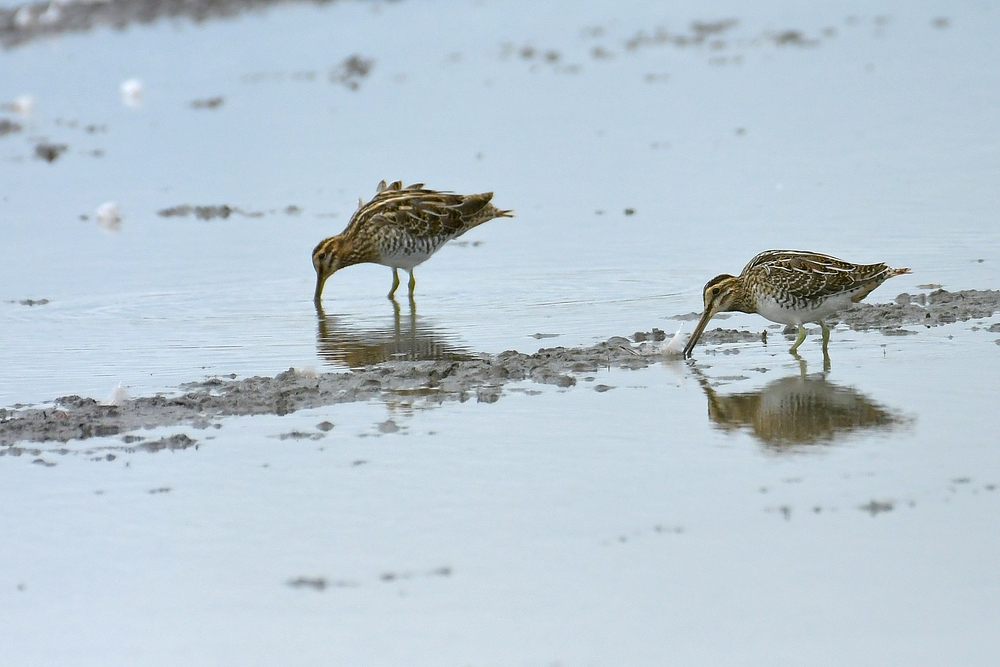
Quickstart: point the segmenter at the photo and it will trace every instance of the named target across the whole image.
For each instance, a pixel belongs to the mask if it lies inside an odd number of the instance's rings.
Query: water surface
[[[868,298],[890,302],[899,292],[997,288],[1000,139],[997,8],[979,3],[742,4],[432,2],[295,4],[198,24],[182,19],[36,39],[0,52],[0,102],[33,94],[34,114],[0,113],[22,129],[0,137],[0,405],[44,402],[69,393],[104,399],[120,382],[135,396],[169,391],[209,375],[273,375],[290,367],[330,371],[395,359],[441,358],[584,344],[655,327],[675,331],[679,316],[701,309],[701,285],[769,247],[804,248],[912,269]],[[803,344],[804,371],[774,329],[769,343],[699,348],[696,363],[600,372],[566,389],[527,383],[507,387],[497,403],[455,402],[424,408],[400,397],[276,416],[226,419],[220,429],[170,428],[140,434],[149,440],[184,432],[197,446],[151,453],[112,437],[38,447],[0,458],[4,517],[0,522],[0,652],[15,664],[285,664],[445,665],[758,664],[987,665],[997,663],[998,464],[992,417],[1000,350],[993,318],[895,336],[834,330],[831,371],[823,373],[818,339]],[[485,223],[417,269],[416,305],[385,300],[392,276],[384,266],[352,267],[329,279],[321,315],[313,308],[310,251],[321,238],[338,232],[383,177],[463,192],[488,191],[517,217]],[[164,217],[157,212],[182,205],[239,208],[226,218]],[[117,201],[124,216],[117,232],[100,228],[94,210]],[[118,87],[133,77],[143,83],[140,104],[124,104]],[[760,331],[765,321],[741,314],[719,324]],[[374,61],[367,76],[347,76],[351,56]],[[53,162],[35,157],[38,144],[67,146]]]

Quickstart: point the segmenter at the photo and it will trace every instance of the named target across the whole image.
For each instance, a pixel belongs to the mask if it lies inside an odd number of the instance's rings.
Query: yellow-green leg
[[[394,298],[394,294],[400,283],[397,270],[394,266],[393,271],[393,281],[392,286],[389,293],[388,292],[387,298],[392,299]]]
[[[796,354],[798,348],[802,343],[805,339],[807,334],[806,330],[802,324],[798,324],[798,335],[793,345],[790,350],[790,354]]]
[[[412,301],[416,283],[412,268],[409,271],[410,276],[408,286],[409,292],[409,296]]]
[[[819,322],[822,330],[822,348],[825,355],[828,351],[828,346],[830,338],[830,330],[828,326],[822,321]]]

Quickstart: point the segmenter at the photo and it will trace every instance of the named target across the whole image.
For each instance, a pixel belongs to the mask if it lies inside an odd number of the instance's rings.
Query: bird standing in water
[[[910,272],[909,268],[893,269],[883,263],[864,265],[851,263],[826,255],[807,251],[771,250],[760,253],[749,262],[739,276],[724,274],[711,279],[704,288],[704,311],[684,350],[684,356],[689,357],[709,321],[716,313],[734,311],[759,314],[772,321],[798,327],[798,336],[790,351],[794,355],[806,336],[805,323],[818,321],[822,330],[824,354],[827,354],[830,332],[823,319],[862,299],[889,278]]]
[[[409,297],[413,298],[415,283],[413,268],[427,259],[448,241],[489,220],[499,217],[512,217],[512,211],[498,209],[491,204],[492,192],[469,195],[461,195],[424,189],[423,183],[403,187],[400,180],[387,185],[383,180],[378,186],[376,195],[367,203],[360,203],[342,234],[322,240],[313,251],[313,265],[318,275],[314,300],[319,305],[326,280],[340,268],[367,262],[385,265],[393,269],[393,284],[387,298],[392,299],[399,284],[398,269],[406,269],[409,273]]]

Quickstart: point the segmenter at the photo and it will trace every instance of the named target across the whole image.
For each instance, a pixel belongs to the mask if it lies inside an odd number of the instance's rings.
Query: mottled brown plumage
[[[709,321],[716,313],[734,311],[759,314],[772,321],[797,326],[799,334],[790,351],[794,354],[806,335],[803,323],[818,322],[823,330],[823,348],[826,353],[830,331],[822,319],[854,303],[859,302],[887,279],[897,275],[910,273],[909,269],[893,269],[882,263],[866,265],[850,263],[831,256],[806,251],[772,250],[760,253],[749,262],[739,276],[724,274],[715,277],[706,284],[703,293],[705,309],[684,351],[684,356],[689,356]]]
[[[399,283],[397,270],[403,268],[410,272],[409,293],[412,298],[415,285],[413,268],[427,259],[448,241],[495,217],[512,217],[512,211],[498,209],[491,204],[492,192],[469,195],[462,195],[425,189],[422,183],[403,187],[400,180],[387,185],[382,180],[375,196],[367,203],[359,202],[359,207],[342,233],[321,241],[313,251],[313,264],[317,274],[317,283],[314,299],[319,304],[325,282],[333,273],[344,267],[367,262],[385,265],[393,269],[393,284],[388,296],[392,298]]]

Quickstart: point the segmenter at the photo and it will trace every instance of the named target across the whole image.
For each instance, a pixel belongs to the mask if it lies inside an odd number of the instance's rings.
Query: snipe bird
[[[393,283],[387,298],[392,299],[399,284],[398,268],[409,271],[409,294],[412,299],[415,286],[414,267],[425,261],[448,241],[489,220],[499,217],[512,217],[512,211],[498,209],[491,204],[492,192],[469,195],[462,195],[425,189],[422,183],[403,187],[400,180],[388,185],[383,180],[378,186],[376,195],[367,203],[360,202],[343,233],[323,240],[314,249],[312,257],[317,279],[314,301],[319,305],[326,280],[339,269],[356,264],[369,262],[387,266],[393,269]]]
[[[739,276],[723,274],[712,279],[703,287],[704,311],[684,350],[684,356],[689,357],[710,319],[717,313],[734,311],[759,314],[769,320],[798,327],[798,336],[790,351],[794,355],[806,336],[805,323],[818,322],[822,330],[824,355],[827,353],[830,331],[823,320],[830,315],[860,301],[890,277],[910,273],[909,268],[893,269],[883,263],[864,265],[847,262],[828,255],[805,251],[771,250],[760,253],[749,262]]]

